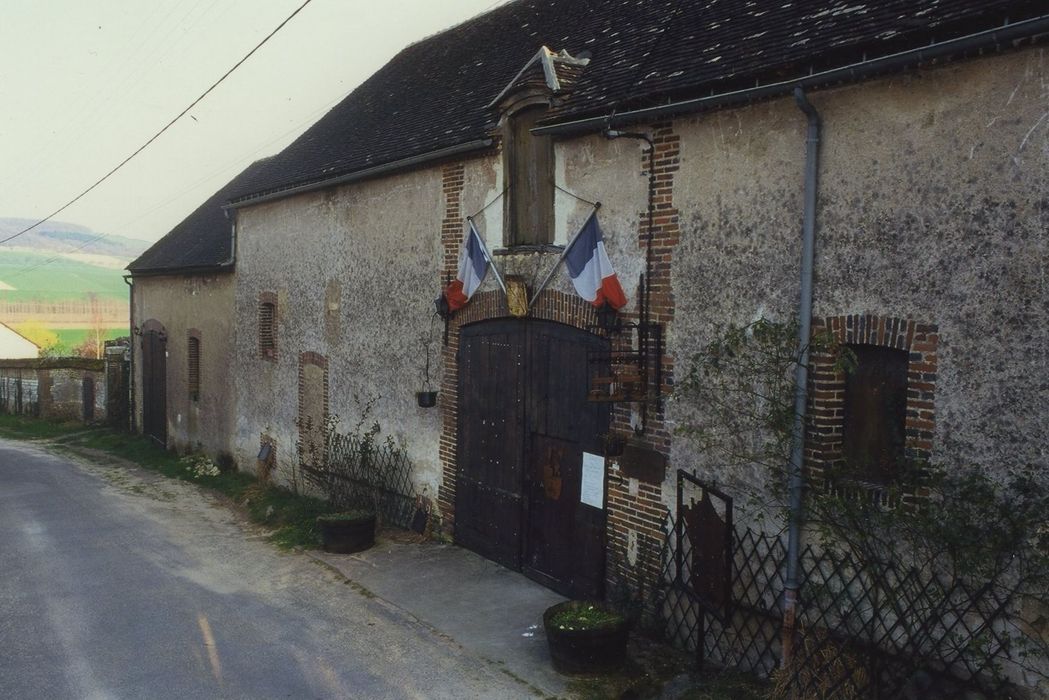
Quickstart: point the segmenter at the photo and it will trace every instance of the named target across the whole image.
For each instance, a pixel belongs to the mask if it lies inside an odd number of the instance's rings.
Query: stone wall
[[[181,275],[136,277],[134,282],[132,323],[138,332],[150,320],[158,322],[166,334],[167,430],[169,447],[181,452],[202,451],[214,456],[229,452],[230,436],[234,403],[231,375],[233,363],[232,350],[233,275],[229,273],[207,275]],[[133,353],[135,425],[139,431],[142,427],[142,351],[139,335],[132,338]],[[191,335],[200,341],[199,394],[194,398],[190,392],[188,346]]]
[[[1036,48],[952,64],[808,95],[823,119],[815,267],[814,316],[822,326],[837,324],[845,340],[845,323],[897,321],[926,334],[912,350],[913,413],[908,438],[914,448],[943,464],[980,464],[993,471],[1046,461],[1047,443],[1041,427],[1049,420],[1045,347],[1049,339],[1049,294],[1044,273],[1049,247],[1049,128],[1044,49]],[[681,135],[681,164],[674,190],[683,230],[671,264],[676,310],[668,349],[680,367],[726,323],[745,324],[760,316],[783,320],[797,315],[806,119],[790,98],[676,121],[672,128]],[[673,463],[724,482],[742,478],[711,464],[685,440],[674,441]],[[672,422],[703,420],[678,405],[670,415]],[[882,343],[876,325],[863,342]],[[765,474],[746,474],[743,479],[763,481]]]
[[[237,319],[232,376],[238,394],[233,446],[240,468],[253,469],[263,440],[274,445],[279,477],[288,480],[295,465],[299,417],[327,414],[338,420],[336,429],[346,433],[359,420],[364,403],[375,397],[371,419],[379,422],[385,435],[404,441],[415,470],[416,492],[435,499],[440,479],[438,444],[440,425],[438,411],[417,407],[415,393],[422,388],[425,363],[424,343],[430,334],[434,298],[440,293],[442,185],[440,168],[339,187],[238,210],[238,260],[235,311]],[[260,302],[276,303],[276,351],[271,358],[260,355],[258,336]],[[433,323],[432,384],[438,386],[441,378],[439,358],[442,324]]]

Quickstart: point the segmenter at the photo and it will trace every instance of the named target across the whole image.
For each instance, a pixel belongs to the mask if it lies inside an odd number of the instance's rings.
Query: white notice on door
[[[583,503],[603,510],[605,466],[604,456],[583,452],[581,490],[580,500]]]

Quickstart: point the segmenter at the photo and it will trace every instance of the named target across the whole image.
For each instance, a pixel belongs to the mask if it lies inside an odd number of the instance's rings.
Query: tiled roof
[[[158,274],[189,269],[220,269],[232,266],[232,220],[228,218],[223,207],[246,180],[259,171],[269,159],[262,159],[252,164],[202,204],[167,234],[126,267],[133,274]]]
[[[590,64],[575,76],[567,100],[552,114],[559,121],[782,80],[987,29],[1045,12],[1044,1],[1014,0],[516,0],[406,48],[277,156],[228,191],[232,199],[242,199],[318,182],[485,138],[494,129],[496,116],[488,106],[542,46],[590,56]]]

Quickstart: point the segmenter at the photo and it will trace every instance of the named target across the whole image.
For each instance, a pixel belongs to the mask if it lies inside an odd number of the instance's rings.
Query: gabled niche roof
[[[283,151],[229,192],[231,200],[246,202],[258,197],[303,188],[426,154],[481,144],[496,126],[492,104],[537,57],[545,67],[559,62],[541,47],[553,47],[572,56],[590,55],[589,64],[577,74],[567,98],[551,112],[554,121],[568,121],[802,77],[808,74],[965,35],[1046,13],[1043,0],[516,0],[407,47]]]
[[[557,94],[567,89],[579,76],[589,62],[589,58],[584,57],[576,58],[564,50],[556,53],[543,45],[498,95],[488,105],[489,110],[497,107],[507,95],[533,86],[546,88],[550,93]]]

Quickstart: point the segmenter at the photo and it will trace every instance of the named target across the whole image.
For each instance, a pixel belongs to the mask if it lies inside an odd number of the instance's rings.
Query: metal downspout
[[[789,465],[789,517],[787,567],[783,606],[783,627],[782,631],[783,667],[791,662],[793,652],[794,628],[799,589],[800,547],[801,524],[803,519],[803,478],[802,471],[805,437],[809,351],[812,318],[814,257],[821,124],[820,115],[806,97],[803,88],[797,86],[794,90],[795,102],[808,118],[806,149],[804,200],[803,239],[801,266],[801,284],[799,306],[799,358],[795,375],[795,395],[792,446]]]

